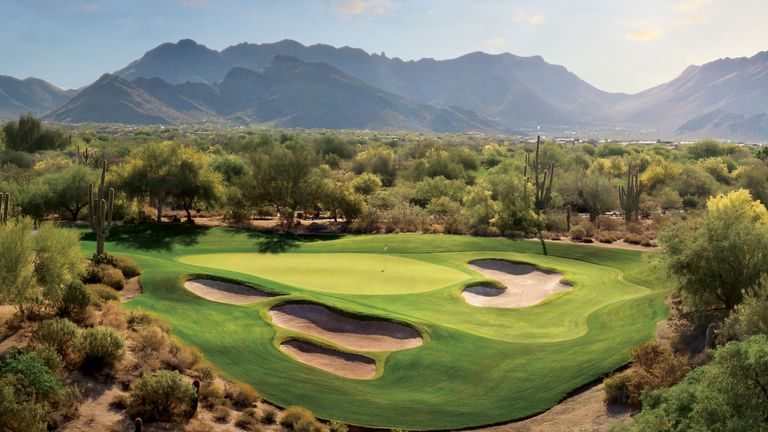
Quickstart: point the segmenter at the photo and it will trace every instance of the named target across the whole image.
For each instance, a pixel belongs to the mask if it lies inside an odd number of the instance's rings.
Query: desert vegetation
[[[637,413],[633,422],[618,427],[634,430],[688,430],[714,425],[746,430],[764,427],[762,360],[765,351],[768,250],[768,168],[765,150],[707,140],[695,143],[631,145],[470,135],[307,130],[223,129],[208,127],[146,128],[45,125],[25,115],[0,132],[0,303],[11,312],[3,319],[0,359],[0,426],[13,431],[99,427],[128,428],[135,424],[175,424],[193,431],[228,426],[249,430],[346,430],[346,422],[367,426],[427,429],[479,426],[527,416],[546,410],[579,385],[605,377],[605,404],[627,407]],[[419,415],[401,417],[403,395],[422,401]],[[475,379],[484,361],[500,365],[480,383]],[[667,337],[651,341],[656,322],[666,317]],[[89,420],[81,410],[98,405],[109,414]],[[540,292],[522,299],[519,284],[535,283]],[[375,413],[355,394],[377,394]],[[512,376],[538,378],[516,381],[515,386],[491,386]],[[708,418],[705,411],[711,402],[728,415]],[[492,277],[471,263],[496,262]],[[581,248],[570,243],[620,246]],[[437,379],[444,387],[439,395],[431,391]],[[450,380],[439,374],[450,363]],[[222,339],[236,347],[222,352]],[[451,394],[473,394],[457,402]],[[413,233],[457,235],[416,237]],[[472,378],[478,389],[465,389]]]

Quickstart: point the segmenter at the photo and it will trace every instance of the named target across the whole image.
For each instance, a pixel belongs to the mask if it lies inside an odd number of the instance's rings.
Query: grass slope
[[[225,374],[253,385],[269,400],[279,405],[305,405],[319,416],[367,426],[415,429],[452,429],[497,423],[528,416],[552,407],[570,391],[626,363],[630,348],[654,336],[655,323],[667,314],[664,298],[668,287],[641,252],[560,244],[549,245],[550,256],[543,256],[537,242],[457,236],[400,235],[315,238],[268,237],[230,229],[210,229],[181,226],[139,226],[116,229],[107,247],[109,252],[130,255],[142,263],[144,294],[127,305],[161,313],[172,325],[179,338],[198,347]],[[293,361],[276,348],[280,342],[298,334],[270,326],[267,311],[271,306],[289,299],[310,300],[352,312],[395,319],[417,326],[427,338],[424,345],[415,349],[370,355],[379,361],[379,378],[368,381],[345,379]],[[247,266],[228,265],[229,260],[194,259],[199,254],[265,253],[247,256],[249,261],[267,260],[305,274],[303,279],[311,282],[313,273],[279,261],[306,262],[313,268],[312,257],[343,272],[351,271],[363,254],[381,254],[387,244],[390,256],[420,262],[412,266],[438,266],[439,271],[458,276],[446,282],[419,282],[421,288],[383,295],[364,293],[370,278],[351,273],[342,277],[357,282],[354,289],[337,292],[311,290],[280,272],[249,274]],[[466,268],[466,261],[483,258],[501,258],[527,262],[562,272],[575,289],[556,295],[537,306],[520,309],[477,308],[464,303],[459,294],[466,284],[484,278]],[[205,273],[248,281],[288,295],[255,305],[237,306],[209,302],[181,288],[183,275]],[[93,238],[86,236],[83,242],[84,251],[94,251]],[[212,265],[230,269],[210,269]],[[207,266],[191,265],[190,260]]]

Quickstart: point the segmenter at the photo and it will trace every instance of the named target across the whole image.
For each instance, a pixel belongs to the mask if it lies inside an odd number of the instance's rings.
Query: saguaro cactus
[[[539,160],[541,137],[537,136],[535,159],[531,162],[530,154],[526,154],[526,162],[524,172],[525,177],[530,181],[532,181],[534,186],[534,205],[538,215],[547,208],[551,201],[551,193],[555,167],[554,162],[550,163],[547,168],[543,169]],[[534,178],[529,178],[529,170]]]
[[[109,235],[112,225],[112,220],[114,197],[115,193],[113,188],[110,188],[105,197],[105,180],[107,168],[107,162],[102,160],[102,169],[99,187],[94,192],[94,183],[90,183],[89,194],[89,222],[91,230],[95,232],[97,240],[97,255],[104,255],[104,250],[105,240]]]
[[[627,181],[626,186],[619,186],[619,194],[620,204],[625,213],[625,220],[628,222],[637,221],[639,216],[640,196],[643,190],[643,184],[639,177],[639,173],[635,171],[630,164],[627,171]]]
[[[82,165],[83,165],[87,166],[91,155],[87,146],[86,145],[82,151],[81,150],[80,146],[77,146],[77,152],[78,162]]]
[[[0,224],[4,224],[8,221],[10,205],[10,193],[4,193],[0,192]]]
[[[530,154],[526,154],[524,173],[526,179],[525,196],[526,203],[528,199],[527,194],[527,183],[533,181],[534,190],[534,206],[537,216],[541,217],[541,213],[549,206],[552,198],[551,194],[555,167],[554,162],[551,162],[548,167],[543,169],[539,159],[541,140],[541,136],[537,136],[535,158],[532,162]],[[544,256],[548,254],[545,242],[541,234],[541,223],[537,224],[537,233],[541,243]],[[529,172],[533,175],[532,180],[529,176]]]

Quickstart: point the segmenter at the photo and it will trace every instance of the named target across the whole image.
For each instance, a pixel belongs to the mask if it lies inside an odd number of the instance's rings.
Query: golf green
[[[548,256],[543,256],[538,242],[491,238],[407,234],[329,237],[277,237],[230,229],[164,225],[141,225],[114,229],[107,245],[107,252],[131,256],[143,265],[142,295],[126,304],[127,308],[142,308],[164,316],[180,340],[195,346],[226,376],[252,384],[267,400],[280,406],[302,405],[321,417],[372,427],[412,429],[454,429],[499,423],[528,416],[549,409],[571,391],[625,364],[632,347],[653,337],[656,323],[668,314],[664,300],[670,285],[643,252],[550,243]],[[372,321],[389,320],[415,328],[423,338],[423,344],[402,350],[360,352],[303,331],[273,325],[270,308],[286,303],[322,305],[347,317]],[[476,307],[466,303],[460,294],[467,285],[488,281],[467,267],[468,262],[480,259],[500,259],[531,264],[561,273],[573,289],[558,292],[535,306],[513,309]],[[281,343],[297,340],[354,355],[366,356],[377,363],[373,379],[347,379],[298,361],[280,350]],[[247,283],[281,295],[258,303],[242,306],[211,302],[184,289],[184,279],[208,275]],[[90,257],[95,247],[92,235],[87,233],[82,242],[83,252]],[[387,269],[382,273],[384,249],[387,245]]]
[[[429,291],[460,282],[472,277],[466,273],[419,260],[381,254],[358,254],[347,253],[327,254],[319,253],[310,255],[295,253],[273,254],[243,253],[225,253],[221,254],[205,254],[180,257],[181,262],[209,268],[229,270],[261,277],[282,283],[306,289],[326,292],[350,294],[402,294]]]

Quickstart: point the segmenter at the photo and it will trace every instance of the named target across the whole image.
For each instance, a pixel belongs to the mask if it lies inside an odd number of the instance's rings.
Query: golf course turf
[[[143,266],[142,295],[126,304],[128,308],[143,308],[165,317],[179,339],[195,346],[225,375],[252,385],[269,401],[281,406],[300,405],[311,409],[318,417],[373,427],[413,429],[454,429],[499,423],[536,414],[551,407],[571,391],[624,365],[633,346],[653,337],[656,322],[666,317],[667,282],[642,252],[551,243],[546,257],[537,242],[492,238],[408,234],[311,238],[272,236],[231,229],[165,225],[139,225],[114,229],[106,251],[135,258]],[[389,351],[358,351],[308,333],[273,325],[269,311],[286,303],[315,304],[359,320],[388,320],[411,327],[420,333],[424,343],[406,349]],[[537,305],[523,308],[486,308],[469,305],[460,294],[466,286],[495,283],[468,268],[469,261],[495,259],[524,263],[560,273],[572,289],[555,293]],[[314,346],[376,361],[376,372],[372,379],[345,378],[298,361],[279,348],[287,341],[295,347]],[[246,283],[277,295],[254,304],[232,305],[207,300],[183,288],[185,280],[208,277]],[[91,255],[96,247],[91,235],[84,232],[83,253]]]

